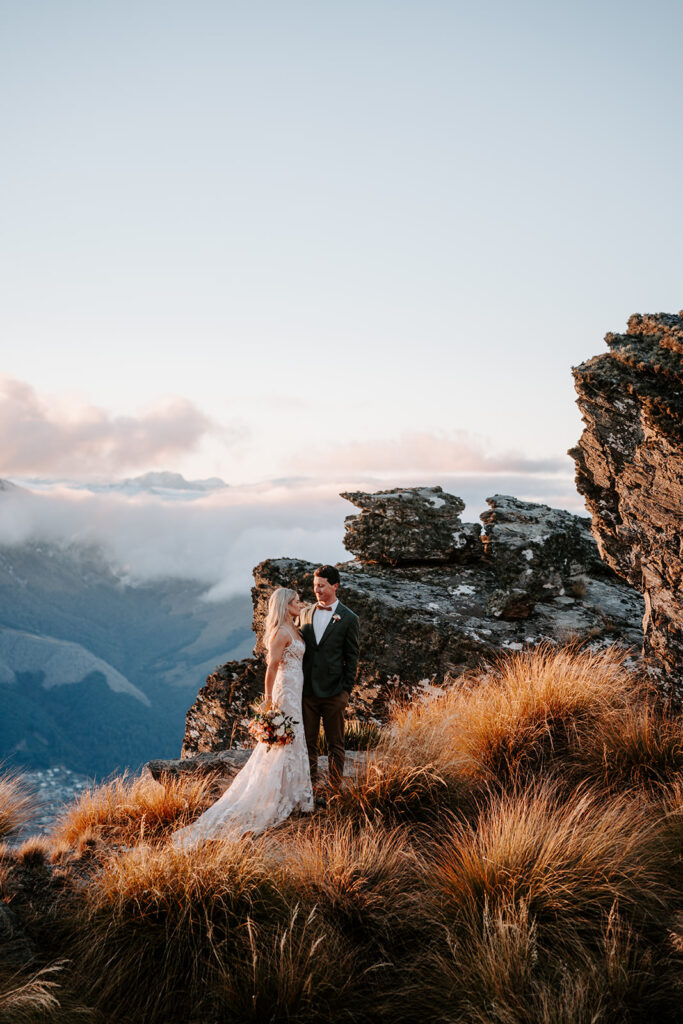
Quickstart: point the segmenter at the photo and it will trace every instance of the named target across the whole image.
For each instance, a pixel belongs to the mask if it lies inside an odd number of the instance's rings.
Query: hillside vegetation
[[[121,779],[87,794],[68,810],[52,836],[4,852],[0,864],[1,898],[18,925],[13,937],[5,928],[0,960],[0,1021],[93,1021],[105,1024],[238,1024],[242,1022],[415,1022],[441,1024],[613,1024],[680,1021],[683,944],[683,727],[629,671],[615,649],[598,654],[547,646],[513,656],[426,704],[401,709],[357,773],[341,790],[330,790],[327,809],[253,839],[213,842],[186,852],[172,849],[171,832],[196,817],[214,796],[211,780],[161,785],[142,779]],[[0,819],[9,824],[25,814],[25,794],[12,782],[0,788]],[[33,957],[17,957],[18,927]]]

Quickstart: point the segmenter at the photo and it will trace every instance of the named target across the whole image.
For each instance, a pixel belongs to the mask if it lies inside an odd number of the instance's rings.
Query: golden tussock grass
[[[602,717],[599,728],[586,738],[577,754],[577,761],[583,775],[612,790],[627,788],[657,788],[674,782],[683,776],[683,719],[669,710],[644,700]]]
[[[261,1024],[265,1021],[298,1021],[316,1024],[321,1021],[360,1020],[365,1016],[362,1008],[363,976],[372,973],[375,965],[367,961],[356,945],[345,938],[331,922],[323,920],[315,908],[305,912],[296,904],[285,920],[274,925],[247,922],[250,957],[235,969],[235,964],[225,964],[214,973],[212,1002],[218,1013],[217,1019]]]
[[[86,792],[76,802],[68,807],[50,834],[54,843],[70,846],[101,841],[126,845],[159,841],[170,832],[191,822],[213,801],[212,788],[214,781],[211,776],[169,779],[162,785],[148,776],[133,778],[123,776]]]
[[[613,649],[598,654],[583,650],[542,645],[535,649],[502,657],[482,681],[454,688],[432,702],[400,712],[394,724],[394,732],[384,746],[390,757],[396,749],[409,753],[415,763],[430,763],[445,776],[467,778],[478,786],[483,782],[499,784],[517,780],[525,773],[533,775],[569,753],[597,725],[632,702],[638,685],[624,667],[624,652]]]
[[[74,933],[83,937],[77,944],[79,970],[85,990],[118,1019],[154,1021],[181,1020],[240,1008],[239,1020],[258,1020],[267,1003],[284,1015],[311,1008],[312,1020],[334,993],[350,983],[353,950],[333,922],[323,920],[314,907],[301,911],[294,888],[278,865],[268,861],[264,844],[246,840],[213,842],[179,851],[169,845],[153,847],[139,846],[107,857],[66,911],[72,914]]]
[[[624,667],[624,651],[615,649],[600,653],[542,645],[536,649],[501,658],[483,680],[471,680],[433,700],[398,710],[388,731],[341,791],[332,794],[329,810],[340,815],[370,821],[425,821],[444,810],[470,812],[478,796],[491,787],[514,787],[559,767],[573,778],[602,776],[603,750],[597,750],[594,739],[611,729],[616,741],[622,716],[629,715],[630,701],[640,701],[641,687]]]
[[[621,920],[615,907],[609,912],[593,945],[575,944],[568,959],[564,949],[543,949],[539,944],[536,923],[523,902],[485,912],[477,932],[454,937],[448,934],[445,941],[421,959],[422,988],[405,989],[402,997],[421,1009],[422,1020],[447,1021],[457,1024],[624,1024],[629,1021],[676,1021],[676,1009],[671,996],[678,984],[671,965],[655,961],[647,948],[641,948],[636,934]]]
[[[404,918],[413,911],[413,891],[420,874],[407,831],[401,827],[389,830],[381,826],[357,827],[356,823],[342,820],[328,821],[322,820],[300,828],[288,836],[286,859],[282,860],[282,878],[285,885],[295,891],[297,900],[309,908],[315,907],[353,933],[365,932],[396,941]]]
[[[428,820],[443,807],[451,807],[462,794],[463,788],[459,779],[445,776],[439,771],[440,767],[430,763],[418,764],[398,750],[382,749],[358,766],[342,787],[331,787],[328,799],[328,812],[343,822],[347,820],[378,824],[382,822],[390,827],[398,823],[408,821],[418,822]]]
[[[35,797],[18,775],[13,772],[7,772],[0,777],[0,841],[9,837],[31,821],[36,809],[36,802]]]
[[[66,815],[52,840],[73,851],[98,842],[96,858],[58,862],[66,881],[52,918],[62,922],[70,994],[92,1002],[106,1024],[162,1024],[316,1021],[445,1024],[674,1024],[679,1020],[682,938],[683,790],[678,719],[655,707],[648,692],[623,666],[623,654],[547,647],[502,659],[487,675],[419,707],[402,709],[364,764],[339,788],[330,787],[327,813],[292,821],[256,839],[216,841],[178,851],[167,841],[170,833],[196,817],[211,798],[206,783],[171,783],[165,788],[121,779],[84,798]],[[45,927],[45,955],[55,955],[52,924]],[[22,855],[27,865],[42,855],[26,847]]]
[[[615,903],[622,911],[649,922],[660,920],[669,899],[666,856],[649,804],[621,797],[605,803],[600,793],[585,791],[567,802],[552,784],[543,784],[516,794],[495,794],[473,822],[454,822],[451,829],[442,828],[436,835],[428,873],[438,905],[449,921],[462,923],[468,931],[488,913],[523,902],[541,938],[555,946],[574,942],[576,934],[591,939]]]

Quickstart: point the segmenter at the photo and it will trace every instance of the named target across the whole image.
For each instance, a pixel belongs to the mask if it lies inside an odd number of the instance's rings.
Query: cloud
[[[517,451],[492,452],[486,439],[465,431],[449,433],[425,432],[406,433],[395,439],[376,439],[348,442],[310,450],[298,455],[292,462],[292,469],[309,473],[322,472],[335,474],[362,473],[384,474],[393,472],[408,473],[478,473],[485,474],[502,473],[539,474],[568,473],[570,465],[567,457],[530,458]]]
[[[64,473],[83,477],[93,474],[113,474],[173,461],[180,455],[194,450],[206,434],[218,432],[219,428],[190,402],[181,398],[170,399],[161,406],[137,416],[116,416],[92,406],[69,411],[60,403],[40,397],[29,384],[0,374],[0,472],[7,474],[43,473],[56,474]]]
[[[157,494],[128,495],[44,482],[39,493],[19,488],[0,492],[0,544],[12,545],[43,540],[57,545],[94,544],[101,547],[111,565],[133,585],[160,578],[194,579],[205,585],[206,600],[221,600],[250,591],[253,567],[265,558],[297,557],[316,562],[338,562],[350,558],[343,545],[344,518],[358,511],[338,495],[341,490],[376,490],[394,486],[437,484],[466,500],[465,521],[477,521],[490,494],[505,493],[581,513],[584,508],[570,478],[554,475],[458,474],[395,474],[390,480],[349,475],[335,480],[287,479],[214,491],[201,496],[170,500]]]
[[[61,546],[94,545],[102,549],[108,562],[123,579],[134,585],[156,579],[176,578],[196,580],[205,585],[208,600],[219,600],[250,591],[253,567],[267,557],[297,556],[315,561],[338,561],[348,557],[342,545],[344,515],[351,509],[335,492],[313,485],[295,488],[285,485],[269,484],[211,492],[200,498],[167,500],[151,493],[132,496],[114,492],[102,493],[61,485],[35,492],[20,488],[0,492],[0,545],[45,542]]]

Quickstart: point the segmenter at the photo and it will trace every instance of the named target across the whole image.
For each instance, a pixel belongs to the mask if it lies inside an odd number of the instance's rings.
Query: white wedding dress
[[[282,822],[296,810],[310,813],[314,808],[309,764],[302,719],[303,656],[306,644],[298,637],[293,637],[283,654],[274,682],[272,698],[274,704],[294,721],[294,741],[287,745],[271,747],[259,742],[245,765],[222,796],[191,825],[177,831],[172,838],[173,846],[182,847],[208,840],[226,837],[236,838],[248,832],[257,834]]]

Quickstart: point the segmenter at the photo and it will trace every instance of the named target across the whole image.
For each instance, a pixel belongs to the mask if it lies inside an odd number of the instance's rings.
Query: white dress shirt
[[[334,602],[329,610],[321,610],[316,606],[313,616],[313,625],[316,642],[318,645],[336,609],[339,602],[337,598]]]

